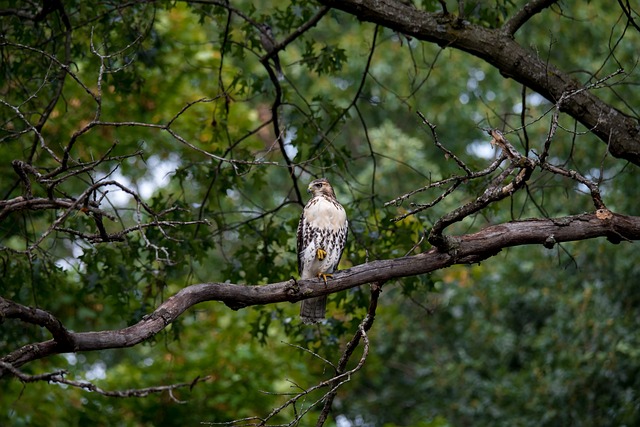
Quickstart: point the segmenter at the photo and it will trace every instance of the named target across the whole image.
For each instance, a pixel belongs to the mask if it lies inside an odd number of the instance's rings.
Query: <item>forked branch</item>
[[[545,142],[543,152],[535,158],[531,158],[516,149],[498,129],[490,129],[486,131],[491,137],[491,145],[499,148],[502,152],[485,170],[472,171],[470,167],[441,143],[436,132],[436,128],[420,111],[418,114],[431,131],[435,146],[445,153],[446,158],[452,158],[464,173],[439,180],[387,202],[385,206],[402,204],[406,200],[419,193],[430,189],[445,188],[442,192],[428,203],[412,203],[409,211],[393,220],[397,221],[436,205],[454,192],[460,186],[472,180],[485,177],[496,173],[482,193],[473,200],[445,214],[433,224],[427,241],[443,252],[449,252],[455,239],[450,241],[443,233],[447,227],[481,211],[490,205],[511,196],[524,187],[536,169],[544,170],[573,180],[589,189],[595,210],[607,210],[596,183],[574,170],[569,170],[548,162],[548,153],[551,141],[557,128],[559,106],[557,106],[553,116],[550,130]],[[498,174],[497,172],[502,165],[503,169]]]
[[[82,352],[134,346],[152,337],[164,329],[187,310],[197,304],[207,301],[219,301],[233,309],[284,302],[296,302],[303,299],[326,295],[369,283],[380,282],[427,273],[456,264],[477,263],[498,253],[504,248],[532,244],[539,244],[549,248],[558,243],[604,237],[615,243],[627,240],[640,240],[640,217],[620,215],[603,209],[595,213],[548,219],[533,219],[509,222],[488,227],[473,234],[447,237],[449,251],[444,252],[435,248],[417,255],[370,262],[337,272],[328,287],[321,279],[293,280],[258,286],[224,283],[205,283],[188,286],[171,297],[138,323],[123,329],[89,332],[69,332],[64,340],[58,336],[50,340],[27,345],[11,351],[0,359],[16,368],[34,360],[66,352]],[[0,318],[20,318],[14,304],[0,297]],[[5,369],[0,368],[0,377],[11,373]],[[30,309],[24,306],[23,312]]]

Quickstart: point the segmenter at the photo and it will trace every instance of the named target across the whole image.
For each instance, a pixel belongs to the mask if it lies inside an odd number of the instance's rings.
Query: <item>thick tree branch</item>
[[[562,99],[561,110],[569,114],[590,130],[607,145],[612,155],[640,165],[640,123],[635,119],[626,115],[588,91],[582,89],[583,85],[564,72],[555,67],[515,41],[510,33],[518,21],[515,21],[505,28],[497,29],[489,29],[461,21],[451,15],[424,12],[402,2],[391,0],[319,0],[324,4],[351,14],[361,20],[375,23],[424,41],[435,43],[443,47],[450,47],[464,51],[484,60],[499,70],[502,74],[515,80],[534,90],[555,104]],[[534,2],[544,6],[546,2]]]
[[[459,236],[447,236],[449,253],[443,253],[435,249],[413,256],[370,262],[336,273],[327,287],[320,279],[281,282],[260,286],[251,286],[223,283],[206,283],[189,286],[168,299],[152,313],[136,324],[120,330],[68,333],[62,339],[58,336],[51,340],[27,345],[4,356],[0,361],[8,363],[17,368],[31,361],[61,353],[91,351],[134,346],[157,334],[193,305],[207,301],[220,301],[233,309],[282,302],[295,302],[308,298],[329,294],[369,283],[380,282],[427,273],[453,265],[479,262],[500,252],[503,248],[531,244],[542,244],[546,247],[551,247],[556,243],[604,237],[615,243],[625,240],[640,240],[640,217],[615,214],[603,209],[594,213],[551,219],[532,219],[510,222],[488,227],[476,233]],[[19,318],[28,308],[15,309],[15,304],[0,297],[0,318]],[[43,325],[55,324],[55,318],[39,314],[32,318],[32,323]],[[0,369],[0,378],[9,372],[4,369]]]

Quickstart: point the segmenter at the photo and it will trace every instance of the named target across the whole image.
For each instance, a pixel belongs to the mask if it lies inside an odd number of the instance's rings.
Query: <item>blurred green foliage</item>
[[[19,303],[48,310],[73,331],[114,330],[134,323],[182,288],[193,283],[226,281],[256,286],[296,277],[295,234],[301,207],[269,121],[276,90],[259,58],[264,55],[254,23],[269,23],[279,42],[318,12],[319,4],[305,0],[281,2],[233,1],[234,14],[213,3],[63,2],[69,29],[59,9],[37,20],[9,13],[0,16],[0,191],[4,200],[20,196],[23,190],[10,161],[28,160],[43,173],[53,171],[73,136],[71,171],[106,155],[109,159],[84,172],[70,175],[56,186],[55,197],[77,197],[91,184],[114,179],[141,195],[147,205],[167,221],[209,220],[209,224],[151,227],[126,233],[120,242],[95,243],[63,231],[52,232],[29,253],[25,253],[60,215],[60,211],[21,211],[0,221],[0,294]],[[363,369],[339,390],[332,421],[340,426],[557,425],[636,425],[640,419],[639,266],[632,244],[585,241],[557,246],[512,248],[478,265],[454,268],[386,283],[370,338],[371,352]],[[494,158],[484,128],[499,127],[518,149],[541,152],[550,125],[552,105],[475,57],[413,39],[333,10],[279,54],[286,78],[281,84],[282,104],[278,111],[303,193],[312,176],[328,176],[350,217],[350,235],[341,268],[429,249],[422,237],[439,217],[482,193],[487,181],[470,182],[435,207],[395,223],[392,219],[412,208],[409,203],[384,207],[385,202],[461,171],[433,145],[431,133],[415,114],[419,110],[435,125],[439,140],[473,169],[484,169]],[[0,425],[110,425],[127,426],[196,425],[266,415],[290,396],[332,376],[332,368],[311,352],[335,363],[365,314],[369,298],[367,287],[330,296],[328,324],[313,329],[299,324],[296,305],[283,304],[232,311],[215,301],[196,306],[150,341],[130,349],[50,357],[21,367],[28,375],[67,369],[71,379],[88,380],[108,391],[209,379],[190,388],[143,398],[120,399],[44,382],[24,384],[13,378],[0,381]],[[627,84],[597,89],[598,96],[636,117],[640,93],[632,91],[640,36],[610,2],[595,0],[578,4],[563,2],[531,18],[515,39],[586,84],[624,67]],[[605,201],[612,211],[640,215],[635,192],[640,183],[636,169],[606,155],[606,146],[571,118],[563,115],[550,152],[554,161],[600,182]],[[446,230],[458,235],[512,219],[561,216],[593,210],[589,196],[572,181],[536,171],[526,190]],[[103,223],[111,234],[155,219],[120,188],[112,185],[95,196],[112,216]],[[511,1],[466,1],[465,18],[476,25],[497,28],[522,6]],[[25,344],[50,339],[45,330],[13,320],[1,319],[0,346],[5,354]],[[95,221],[80,211],[64,220],[64,228],[95,234]],[[437,188],[414,196],[410,203],[428,203],[443,191]],[[413,4],[428,11],[439,11],[442,2],[427,0]],[[269,422],[287,424],[295,415],[291,407]],[[297,404],[298,414],[321,396],[316,392]],[[33,6],[2,1],[0,10]],[[37,128],[51,152],[44,150],[29,124]],[[33,183],[34,196],[47,197],[46,188]],[[450,13],[458,13],[457,1],[445,1]],[[314,411],[298,425],[315,425]],[[59,63],[67,63],[71,74],[61,73]],[[87,128],[94,119],[105,123]]]

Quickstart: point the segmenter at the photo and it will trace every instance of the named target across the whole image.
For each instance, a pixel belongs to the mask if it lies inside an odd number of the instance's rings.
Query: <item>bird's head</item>
[[[335,193],[329,182],[326,178],[321,178],[314,180],[310,183],[308,187],[307,192],[313,195],[313,197],[323,194],[331,197],[335,198]]]

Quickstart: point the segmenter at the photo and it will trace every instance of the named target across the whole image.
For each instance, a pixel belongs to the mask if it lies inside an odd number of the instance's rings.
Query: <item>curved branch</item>
[[[264,64],[276,91],[274,101],[271,107],[273,126],[279,148],[287,166],[297,200],[297,203],[303,206],[304,204],[296,172],[295,165],[289,157],[285,149],[284,132],[280,128],[278,112],[282,104],[282,99],[283,95],[279,76],[277,76],[268,64],[268,59],[273,58],[276,62],[278,59],[277,54],[294,40],[307,31],[312,28],[329,12],[330,8],[325,6],[321,8],[315,15],[280,42],[273,40],[274,45],[260,61]],[[285,123],[284,130],[288,129]]]
[[[7,318],[15,318],[27,323],[38,325],[46,328],[52,335],[54,339],[58,342],[65,344],[71,343],[71,333],[64,327],[60,321],[51,314],[43,310],[35,308],[27,307],[9,300],[0,297],[0,319]]]
[[[623,0],[618,0],[618,3],[626,17],[627,17],[628,21],[636,30],[640,32],[640,26],[633,18],[632,11],[633,11],[629,3],[629,0],[626,0],[626,6],[623,2]]]
[[[371,298],[367,314],[359,326],[359,329],[348,343],[339,361],[336,371],[338,377],[345,374],[347,365],[353,353],[360,343],[361,339],[365,339],[365,347],[364,354],[368,353],[368,341],[366,335],[374,323],[379,296],[381,292],[382,283],[373,283],[371,286]],[[341,384],[340,380],[335,378],[330,385],[331,389],[324,399],[324,404],[316,426],[321,426],[325,423],[331,411],[334,400],[337,395],[338,388]],[[360,362],[364,364],[364,355]]]
[[[361,20],[375,23],[424,41],[435,43],[443,47],[450,47],[464,51],[482,59],[499,70],[504,76],[509,77],[530,88],[554,103],[562,99],[561,110],[575,118],[605,143],[613,156],[627,160],[640,166],[640,123],[594,95],[568,74],[552,65],[516,42],[509,33],[509,26],[505,29],[489,29],[476,25],[459,21],[455,16],[436,13],[429,13],[398,1],[390,0],[319,0],[324,4],[351,14]]]
[[[545,9],[558,2],[560,0],[532,0],[523,6],[523,8],[504,24],[503,29],[507,34],[513,35],[530,19],[536,14],[541,12]]]
[[[273,49],[264,56],[260,61],[265,61],[276,56],[278,52],[282,50],[307,31],[316,26],[321,19],[330,11],[330,8],[325,6],[321,8],[308,20],[288,35],[281,41],[274,44]]]
[[[459,236],[448,236],[449,253],[443,253],[434,248],[427,252],[412,256],[369,262],[336,273],[328,288],[321,279],[293,280],[260,286],[252,286],[224,283],[206,283],[189,286],[169,298],[152,313],[136,324],[123,329],[92,332],[69,332],[63,341],[57,337],[48,341],[27,345],[4,356],[0,360],[17,368],[31,361],[61,353],[91,351],[135,346],[160,332],[188,309],[196,304],[207,301],[220,301],[235,310],[254,305],[262,305],[283,302],[295,302],[305,299],[333,293],[369,283],[379,282],[427,273],[456,264],[477,263],[498,253],[504,248],[530,244],[542,244],[546,247],[551,247],[556,243],[604,237],[615,243],[625,240],[640,240],[640,217],[615,214],[603,209],[594,213],[551,219],[533,219],[510,222],[488,227],[476,233]],[[15,314],[25,310],[6,310],[16,304],[0,297],[0,317],[20,318]],[[0,369],[0,378],[8,373],[6,369]]]

